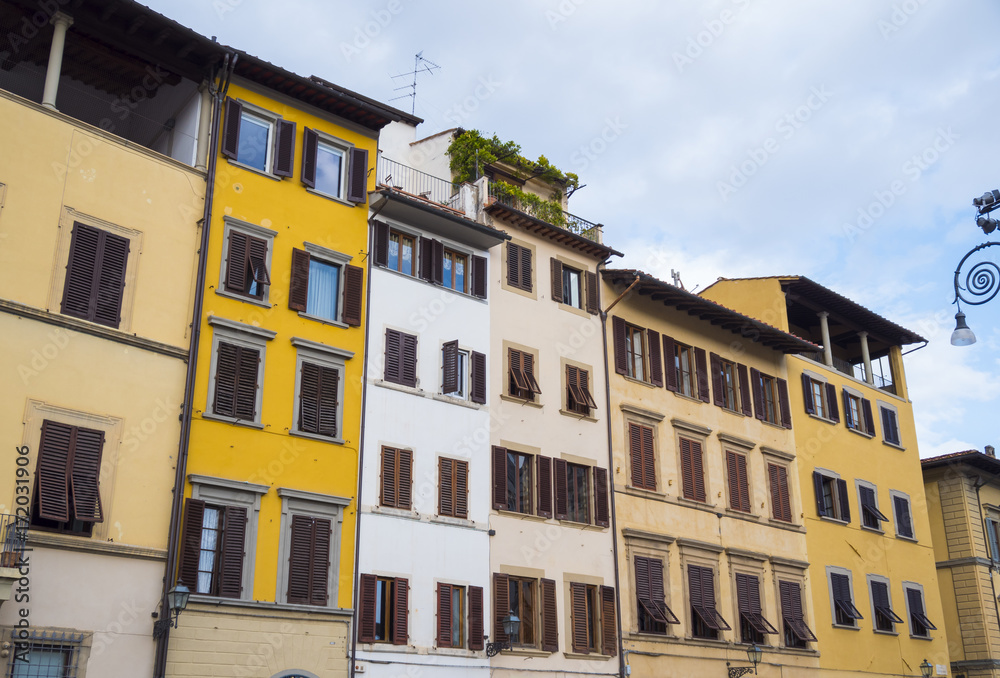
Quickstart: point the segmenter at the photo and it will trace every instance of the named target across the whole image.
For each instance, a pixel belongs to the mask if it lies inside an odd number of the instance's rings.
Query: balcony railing
[[[431,202],[456,209],[460,208],[459,185],[444,179],[433,176],[384,157],[380,156],[377,163],[377,185],[388,186],[425,199]]]
[[[558,203],[540,198],[528,200],[523,199],[512,192],[510,184],[497,181],[489,181],[489,196],[497,202],[552,225],[566,230],[597,243],[602,243],[602,225],[594,223],[562,210]]]
[[[0,567],[16,567],[24,551],[28,528],[28,519],[8,514],[0,514],[0,563]]]

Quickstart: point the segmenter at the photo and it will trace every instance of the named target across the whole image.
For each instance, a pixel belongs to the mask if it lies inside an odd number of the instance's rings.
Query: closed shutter
[[[221,151],[224,156],[235,161],[238,154],[240,130],[242,115],[242,104],[238,101],[231,98],[227,98],[223,133],[221,143]]]
[[[813,474],[813,479],[815,496],[817,511],[817,515],[821,517],[830,515],[825,504],[823,486],[825,478],[821,473],[814,471]]]
[[[303,362],[300,371],[300,398],[299,429],[304,432],[319,433],[320,367],[314,364]]]
[[[289,288],[288,305],[291,310],[306,312],[307,308],[308,296],[310,261],[310,255],[307,251],[293,248],[292,255],[291,275]]]
[[[458,340],[453,340],[443,344],[442,351],[442,355],[443,393],[448,394],[458,391]]]
[[[315,184],[317,169],[318,139],[319,139],[317,132],[307,127],[305,127],[303,135],[303,149],[301,179],[302,183],[309,188],[315,188]]]
[[[398,383],[402,383],[401,374],[401,351],[402,333],[396,330],[391,329],[387,329],[385,335],[384,370],[384,380],[388,382]]]
[[[849,523],[851,518],[848,487],[846,481],[842,479],[838,479],[836,482],[839,499],[839,505],[840,513],[839,518]]]
[[[660,334],[652,330],[647,330],[650,366],[650,378],[653,385],[659,387],[663,387],[663,361],[661,356],[660,341]]]
[[[768,471],[771,493],[772,514],[775,519],[791,522],[791,515],[789,493],[787,478],[787,472],[784,467],[774,464],[768,464]]]
[[[724,387],[725,388],[724,378],[722,372],[722,365],[720,356],[714,353],[710,353],[709,361],[711,376],[711,382],[713,393],[713,401],[716,406],[725,407]]]
[[[361,325],[363,297],[364,272],[362,268],[350,265],[344,265],[344,279],[343,298],[342,321],[349,326],[357,327]]]
[[[706,499],[701,442],[680,438],[683,496],[688,499],[704,502]]]
[[[777,377],[776,381],[777,385],[778,401],[780,416],[781,426],[787,429],[792,428],[791,414],[787,382],[783,379]]]
[[[751,626],[760,634],[774,634],[778,632],[762,614],[758,577],[739,573],[736,576],[737,594],[740,612]]]
[[[871,402],[867,399],[862,399],[862,410],[864,421],[864,432],[871,436],[875,436],[875,429]]]
[[[616,373],[624,375],[627,374],[627,362],[625,332],[625,322],[621,317],[613,316],[612,321],[613,346],[615,369]]]
[[[801,375],[804,405],[806,413],[811,414],[815,414],[815,408],[813,400],[812,380],[806,373]]]
[[[296,131],[296,123],[292,121],[278,120],[276,124],[275,155],[273,173],[277,176],[290,178],[293,172]]]
[[[568,490],[567,486],[568,472],[567,461],[558,458],[553,460],[554,473],[555,515],[555,519],[567,519],[568,515]]]
[[[183,524],[180,545],[178,576],[178,582],[188,587],[191,592],[198,592],[198,574],[202,534],[203,519],[205,507],[205,502],[199,499],[187,498],[184,503]]]
[[[350,173],[347,200],[354,203],[363,204],[367,201],[368,151],[357,147],[350,149]]]
[[[397,508],[406,509],[411,509],[412,485],[412,451],[407,449],[397,450],[397,484],[396,488],[397,494]]]
[[[488,295],[487,258],[474,255],[471,258],[471,294],[477,298],[486,299]]]
[[[913,537],[913,530],[909,504],[908,500],[903,497],[895,496],[893,498],[896,523],[896,528],[898,536]],[[998,558],[994,548],[993,559],[998,560]],[[991,538],[995,538],[995,533]]]
[[[290,547],[288,561],[288,573],[287,602],[294,604],[310,604],[310,583],[313,546],[313,519],[308,516],[293,514],[291,524]]]
[[[408,580],[403,578],[396,578],[394,581],[394,605],[392,625],[392,643],[396,645],[406,645],[408,638]]]
[[[433,282],[437,284],[443,284],[444,272],[444,246],[440,241],[432,240],[433,266]]]
[[[471,360],[471,368],[470,372],[471,382],[471,400],[476,403],[485,405],[487,392],[486,377],[487,368],[486,365],[486,355],[482,353],[473,351],[470,356]]]
[[[640,604],[655,621],[666,624],[678,624],[679,620],[665,603],[665,591],[663,575],[663,561],[659,559],[636,556],[635,561],[637,597]]]
[[[477,651],[483,650],[484,646],[484,611],[483,588],[476,586],[468,586],[468,619],[469,637],[468,646],[470,650]]]
[[[417,347],[417,336],[406,334],[401,334],[401,384],[415,388],[417,384],[416,375]]]
[[[336,369],[322,366],[319,370],[318,413],[318,434],[337,438],[338,428],[337,417],[338,405],[340,372]]]
[[[439,499],[438,514],[444,516],[455,516],[454,493],[454,465],[451,459],[443,458],[439,458]]]
[[[455,498],[454,496],[455,517],[464,518],[468,518],[468,462],[459,460],[453,460],[454,474],[454,486]]]
[[[95,279],[99,266],[101,238],[102,231],[75,221],[73,227],[61,308],[63,314],[86,319],[92,318],[92,311],[95,294]]]
[[[519,276],[520,284],[520,288],[528,292],[532,292],[533,288],[532,273],[532,250],[527,247],[521,246],[519,254],[520,260],[519,265],[520,271]]]
[[[709,377],[707,369],[707,361],[706,350],[699,348],[695,348],[695,359],[697,372],[698,392],[699,399],[703,402],[710,402],[710,396]]]
[[[840,418],[837,395],[837,389],[833,384],[827,383],[826,385],[827,403],[829,410],[829,418],[838,424],[840,422]]]
[[[585,272],[586,286],[586,308],[587,312],[593,315],[597,315],[600,311],[599,290],[598,276],[595,272]]]
[[[653,439],[653,429],[650,427],[641,427],[641,444],[643,464],[642,468],[643,484],[643,488],[655,491],[657,487],[656,481]]]
[[[507,509],[507,449],[502,447],[493,446],[492,451],[493,486],[492,490],[493,498],[493,508],[501,510]]]
[[[542,650],[548,652],[558,652],[558,622],[556,600],[556,585],[554,580],[542,578],[540,582],[540,586],[542,606]]]
[[[452,624],[452,615],[453,613],[451,604],[452,592],[452,586],[448,584],[437,583],[437,646],[443,648],[452,647],[452,636],[451,632]]]
[[[851,594],[850,581],[847,575],[832,573],[830,576],[835,608],[840,609],[844,616],[850,619],[858,620],[863,618],[854,605]]]
[[[600,589],[601,601],[601,624],[602,636],[601,653],[607,656],[615,656],[617,653],[617,630],[616,617],[615,613],[616,609],[615,588],[601,585]]]
[[[552,518],[552,460],[548,456],[536,455],[537,475],[537,515],[547,518]]]
[[[230,231],[229,235],[225,285],[226,291],[237,293],[247,293],[247,276],[249,242],[250,238],[246,235],[237,231]]]
[[[256,416],[256,398],[258,385],[257,380],[259,372],[260,354],[259,350],[239,346],[237,364],[237,380],[235,392],[235,417],[242,420],[253,421]]]
[[[563,302],[563,266],[562,262],[555,258],[550,258],[551,270],[551,294],[552,300],[561,303]]]
[[[906,591],[909,604],[909,609],[911,620],[911,630],[914,635],[927,636],[929,630],[937,630],[937,628],[928,618],[925,613],[922,590],[915,588],[907,588]]]
[[[375,642],[375,635],[377,596],[377,576],[369,574],[361,574],[360,579],[358,638],[359,642]]]
[[[235,416],[235,399],[237,380],[237,367],[240,347],[230,344],[220,342],[218,345],[215,381],[215,392],[213,400],[213,410],[214,414],[225,416]]]
[[[100,324],[116,328],[120,325],[120,315],[125,283],[125,276],[130,244],[128,239],[111,233],[101,232],[101,253],[96,288],[93,321]]]
[[[676,357],[676,343],[674,339],[666,335],[662,335],[663,353],[663,358],[665,365],[665,386],[668,391],[677,392],[679,388],[679,378]]]
[[[571,582],[570,587],[572,632],[571,630],[572,646],[573,652],[581,654],[589,654],[590,648],[588,627],[589,623],[587,612],[587,585],[577,582]]]
[[[506,273],[507,277],[507,284],[512,287],[521,288],[520,279],[520,253],[521,247],[513,242],[507,242],[506,249],[507,258],[506,263],[507,269]]]
[[[631,486],[639,488],[645,488],[645,480],[643,467],[642,426],[631,422],[628,424],[631,479]]]
[[[750,381],[748,374],[748,370],[746,366],[738,363],[737,368],[739,383],[740,403],[743,416],[753,416]]]
[[[494,619],[494,642],[504,643],[509,639],[504,631],[503,620],[510,611],[509,588],[509,579],[508,575],[499,573],[494,573],[494,599],[493,603]]]
[[[325,607],[328,603],[328,590],[330,559],[330,550],[332,534],[332,524],[329,519],[319,518],[313,518],[313,547],[310,562],[310,604]]]
[[[744,455],[727,450],[727,469],[730,498],[730,507],[735,510],[745,512],[750,512],[750,506],[746,459]]]
[[[226,506],[224,512],[221,557],[219,592],[219,597],[236,598],[241,598],[243,568],[245,556],[245,537],[247,525],[247,511],[246,507]]]
[[[104,437],[103,431],[74,427],[75,438],[73,442],[72,465],[69,479],[71,492],[73,499],[73,511],[75,519],[85,522],[103,522],[103,514],[100,493],[100,468]]]
[[[609,513],[608,480],[608,470],[602,468],[594,467],[593,471],[595,514],[595,524],[600,527],[608,527],[610,517]]]
[[[730,630],[730,627],[723,617],[718,612],[716,606],[716,598],[714,590],[714,571],[710,568],[700,568],[701,582],[701,588],[703,611],[707,617],[705,620],[709,627],[718,630]]]
[[[766,413],[764,403],[764,398],[761,380],[761,373],[754,368],[750,368],[750,379],[753,396],[753,401],[754,411],[756,418],[762,421],[766,420]]]
[[[373,261],[375,265],[386,267],[388,264],[388,257],[390,234],[390,227],[384,222],[375,221],[373,224],[374,242],[373,255]]]

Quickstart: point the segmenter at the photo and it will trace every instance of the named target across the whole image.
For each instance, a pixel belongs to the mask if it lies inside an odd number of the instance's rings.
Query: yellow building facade
[[[913,417],[902,361],[902,347],[924,341],[921,337],[802,276],[733,280],[721,279],[700,294],[824,347],[822,351],[788,357],[787,370],[811,582],[811,606],[815,612],[821,676],[920,676],[922,662],[928,662],[933,675],[949,675],[949,653]]]

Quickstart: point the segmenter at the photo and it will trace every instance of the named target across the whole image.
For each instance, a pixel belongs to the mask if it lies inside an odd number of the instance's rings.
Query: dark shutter
[[[433,265],[433,282],[437,284],[443,284],[444,254],[444,246],[440,241],[432,240],[432,251],[433,257],[432,261]]]
[[[536,455],[537,475],[537,515],[547,518],[552,518],[552,460],[548,456]]]
[[[553,460],[554,473],[553,471],[555,502],[555,519],[567,519],[568,515],[568,490],[567,486],[568,472],[567,461],[557,458]]]
[[[408,638],[408,580],[403,578],[396,578],[394,581],[394,601],[392,637],[392,643],[396,645],[406,645]]]
[[[846,389],[842,391],[845,425],[849,428],[859,428],[859,423],[853,420],[853,417],[850,405],[850,396]]]
[[[258,385],[257,383],[260,351],[244,347],[239,347],[237,366],[237,380],[235,394],[235,418],[250,421],[255,420],[256,397]]]
[[[290,178],[293,173],[295,140],[296,134],[296,123],[292,121],[278,120],[276,124],[275,155],[273,173],[277,176]]]
[[[699,399],[704,402],[710,402],[710,398],[709,377],[707,369],[707,359],[705,350],[697,347],[694,350],[697,373],[698,391]]]
[[[616,373],[624,375],[627,374],[627,362],[625,332],[626,331],[625,322],[622,318],[613,315],[612,320],[613,345],[615,369]]]
[[[249,279],[254,281],[258,283],[256,295],[258,299],[264,295],[261,286],[270,284],[270,278],[266,263],[268,245],[266,241],[259,238],[248,237],[248,267]],[[249,291],[249,280],[244,288]]]
[[[913,538],[913,529],[909,506],[909,502],[904,497],[894,496],[893,499],[897,533],[898,535]],[[996,560],[996,554],[993,554],[994,560]],[[991,525],[990,529],[993,529]]]
[[[554,257],[550,259],[551,267],[551,291],[552,301],[563,303],[563,263]]]
[[[99,484],[101,459],[104,440],[104,431],[75,427],[75,437],[72,455],[72,467],[69,480],[73,503],[73,511],[75,519],[85,522],[103,522],[103,515]]]
[[[439,515],[448,516],[455,516],[454,495],[454,475],[453,460],[446,458],[439,458],[439,502],[438,511]]]
[[[653,439],[653,429],[645,426],[641,428],[641,438],[643,461],[643,466],[644,488],[656,491],[655,465]]]
[[[740,403],[743,416],[753,416],[750,381],[748,374],[748,370],[746,366],[738,363],[737,368],[739,383]]]
[[[503,626],[503,620],[510,611],[509,590],[509,579],[508,575],[499,573],[494,573],[494,599],[493,603],[494,619],[494,642],[505,643],[508,639]]]
[[[451,637],[452,615],[453,611],[451,606],[452,590],[452,586],[448,584],[437,583],[437,646],[445,648],[452,647]]]
[[[731,508],[738,511],[746,512],[750,511],[749,495],[746,462],[746,457],[741,454],[727,450],[726,454],[727,462],[727,474]]]
[[[328,589],[332,527],[331,520],[322,518],[313,518],[313,548],[310,563],[310,604],[325,607],[328,603]]]
[[[413,335],[405,334],[401,334],[401,384],[416,388],[417,337]]]
[[[762,421],[766,420],[766,413],[764,405],[764,399],[761,381],[761,374],[756,368],[750,368],[750,379],[753,396],[753,401],[754,411],[756,418]]]
[[[471,258],[471,291],[472,295],[478,298],[486,299],[488,295],[487,290],[488,284],[487,271],[487,258],[474,255]]]
[[[600,586],[601,604],[601,616],[602,638],[601,653],[608,656],[615,656],[617,653],[617,635],[615,589],[612,587]]]
[[[348,192],[347,198],[350,202],[364,204],[367,200],[368,151],[364,149],[355,148],[350,149],[350,172]]]
[[[377,576],[369,574],[361,574],[360,579],[358,638],[359,642],[375,642],[375,620],[377,601]]]
[[[238,154],[240,130],[242,114],[242,104],[234,99],[227,97],[224,127],[221,143],[221,152],[227,158],[235,160]]]
[[[663,363],[660,346],[660,334],[652,330],[647,330],[649,351],[650,369],[650,378],[653,385],[659,387],[663,387]]]
[[[533,289],[532,272],[532,250],[527,247],[520,247],[520,263],[519,261],[520,272],[519,276],[521,289],[531,293]]]
[[[599,283],[597,274],[593,272],[585,271],[586,289],[586,309],[588,313],[596,315],[600,312],[599,291]]]
[[[245,293],[246,289],[248,259],[249,239],[246,235],[237,231],[230,231],[229,236],[226,268],[225,289],[230,292]]]
[[[809,414],[815,414],[815,408],[813,400],[812,385],[812,379],[807,374],[803,373],[801,376],[805,411]]]
[[[603,468],[593,467],[594,496],[595,506],[594,512],[595,514],[595,524],[600,527],[608,527],[610,517],[609,513],[608,480],[608,470]]]
[[[682,482],[683,496],[688,499],[704,502],[706,498],[702,453],[702,447],[699,442],[680,438]]]
[[[875,433],[875,429],[871,402],[867,399],[862,399],[861,403],[862,405],[862,410],[864,421],[865,432],[872,437]]]
[[[419,272],[419,277],[428,282],[434,282],[434,261],[433,240],[422,236],[419,239],[419,257],[420,261]]]
[[[652,428],[629,422],[629,440],[632,486],[650,490],[656,490],[655,473],[655,463],[653,451]]]
[[[412,451],[407,449],[398,449],[396,458],[397,462],[396,507],[403,509],[411,510],[412,486]]]
[[[470,354],[471,366],[470,370],[471,384],[471,393],[470,397],[473,402],[480,404],[486,404],[486,393],[487,389],[486,384],[486,354],[474,351]]]
[[[213,402],[213,410],[214,414],[225,416],[235,416],[235,397],[237,381],[237,365],[240,349],[241,348],[231,344],[221,342],[218,344],[215,383],[215,392]]]
[[[826,385],[827,403],[829,410],[828,417],[836,423],[840,422],[837,394],[837,389],[833,384],[827,383]]]
[[[813,475],[814,488],[817,510],[817,515],[822,517],[823,516],[829,516],[824,500],[823,484],[825,477],[820,473],[814,470]]]
[[[842,479],[836,480],[839,502],[840,513],[839,517],[846,522],[850,522],[851,518],[848,487],[846,481]]]
[[[318,434],[332,437],[336,437],[338,431],[337,422],[337,416],[340,372],[336,369],[327,367],[319,367],[318,409]]]
[[[317,365],[303,362],[300,369],[299,426],[300,431],[312,433],[319,433],[319,393],[320,369]]]
[[[542,650],[548,652],[558,652],[558,624],[556,598],[556,585],[554,580],[542,578],[540,582],[542,609]]]
[[[576,582],[570,582],[571,616],[572,629],[571,634],[573,652],[581,654],[589,654],[590,650],[589,635],[589,621],[587,613],[587,584]]]
[[[344,265],[344,277],[343,300],[342,320],[346,325],[357,327],[361,325],[361,321],[363,297],[363,288],[364,272],[362,268],[350,265]]]
[[[511,242],[507,242],[506,246],[507,262],[506,260],[507,269],[506,273],[507,277],[507,284],[512,287],[521,288],[520,279],[520,251],[521,247]]]
[[[710,353],[709,357],[709,361],[713,394],[713,402],[716,406],[725,407],[725,396],[724,392],[725,384],[722,369],[722,365],[720,356],[714,353]]]
[[[287,602],[295,604],[310,604],[310,585],[311,565],[313,546],[313,518],[293,513],[291,523],[290,547],[288,561],[288,575]]]
[[[668,391],[677,392],[679,388],[679,378],[676,357],[676,343],[673,338],[664,334],[662,335],[663,355],[663,359],[665,367],[665,387]]]
[[[454,460],[454,490],[455,496],[454,503],[455,511],[454,516],[460,518],[468,518],[468,462],[458,460]]]
[[[768,464],[768,472],[771,492],[772,512],[774,518],[788,522],[791,522],[791,516],[789,492],[787,478],[787,472],[784,467],[774,464]]]
[[[310,255],[307,251],[293,248],[292,255],[291,273],[288,300],[288,305],[291,310],[305,312],[307,308],[310,264]]]
[[[247,511],[246,507],[227,506],[224,511],[219,585],[219,597],[240,598],[242,591],[242,579],[245,554],[245,537],[247,525]]]
[[[398,383],[402,383],[401,372],[401,353],[402,333],[396,330],[391,329],[387,329],[386,333],[384,359],[384,380],[388,382]]]
[[[493,446],[492,450],[493,486],[492,490],[493,496],[493,509],[507,509],[507,497],[506,493],[507,481],[507,449],[502,447]]]
[[[101,231],[76,221],[73,227],[61,308],[62,314],[88,319],[92,317],[92,306],[95,284],[95,276],[99,266]]]
[[[305,127],[303,137],[303,147],[301,180],[304,185],[310,188],[315,188],[315,183],[317,170],[318,134],[310,128]]]
[[[468,586],[468,621],[469,637],[468,646],[470,650],[477,651],[483,650],[484,646],[484,623],[483,588],[476,586]]]
[[[125,283],[125,277],[130,244],[128,239],[111,233],[101,232],[101,252],[96,285],[96,298],[94,302],[93,322],[116,328],[120,325],[120,315]]]
[[[442,351],[443,393],[447,394],[456,392],[458,389],[458,368],[459,356],[457,339],[443,344]]]
[[[787,381],[778,377],[776,380],[777,386],[778,401],[781,424],[783,428],[790,429],[792,426],[791,415]]]
[[[397,484],[398,450],[388,447],[382,447],[380,504],[384,506],[395,507],[397,504],[397,494],[396,490]]]
[[[386,267],[388,264],[388,255],[390,236],[390,228],[385,222],[373,221],[374,239],[374,245],[373,260],[375,265]]]
[[[799,583],[786,581],[779,581],[779,586],[781,610],[783,620],[797,637],[804,642],[815,642],[816,638],[804,621],[801,599],[801,589]]]
[[[203,518],[205,507],[205,502],[199,499],[187,498],[184,503],[183,530],[181,535],[178,576],[178,583],[183,583],[193,593],[198,592],[198,574],[201,545]]]

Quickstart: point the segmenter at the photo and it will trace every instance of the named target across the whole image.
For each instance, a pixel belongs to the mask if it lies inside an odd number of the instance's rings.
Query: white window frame
[[[271,309],[269,298],[272,284],[266,285],[261,299],[256,299],[250,296],[228,291],[225,287],[228,265],[229,243],[230,233],[234,231],[266,241],[267,245],[266,266],[273,283],[272,259],[273,245],[274,238],[278,235],[277,231],[250,223],[230,216],[223,216],[224,224],[223,243],[219,279],[215,294],[265,307]]]
[[[262,174],[275,179],[281,179],[273,173],[274,154],[277,130],[277,123],[284,118],[280,115],[242,99],[237,99],[242,107],[240,122],[241,137],[244,117],[255,118],[268,126],[268,133],[266,145],[265,168],[262,170],[239,160],[239,150],[237,147],[237,157],[229,161],[250,171]]]
[[[905,606],[907,615],[905,621],[909,630],[909,634],[910,638],[921,640],[933,640],[932,629],[927,628],[927,635],[914,635],[913,630],[912,617],[910,608],[908,592],[910,589],[919,591],[923,605],[925,618],[928,616],[927,603],[923,585],[912,581],[903,581],[902,586]]]
[[[824,415],[815,414],[815,404],[814,405],[814,412],[810,416],[828,423],[837,423],[831,416],[831,404],[828,397],[828,385],[831,383],[827,377],[811,370],[806,369],[802,372],[811,380],[810,389],[812,388],[812,383],[814,382],[822,384],[822,391]],[[838,413],[842,406],[842,403],[834,403],[838,409]],[[839,397],[839,390],[835,387],[835,398]],[[810,390],[812,396],[815,403],[815,394]]]
[[[444,393],[443,388],[444,365],[443,346],[442,342],[440,351],[441,355],[441,381],[442,395],[452,398],[463,400],[469,400],[471,387],[471,349],[462,348],[460,344],[458,348],[459,368],[459,374],[458,381],[460,390],[452,393]]]
[[[337,604],[342,527],[344,510],[352,503],[350,498],[316,493],[282,487],[277,489],[277,493],[281,500],[281,514],[279,530],[279,542],[276,602],[282,604],[305,610],[328,609],[339,609]],[[328,596],[328,604],[324,609],[319,606],[299,604],[289,604],[287,600],[289,569],[288,561],[291,548],[291,522],[293,514],[330,519],[332,526],[327,588]]]
[[[262,401],[267,342],[274,338],[276,332],[215,316],[210,314],[207,321],[213,328],[213,334],[209,375],[209,386],[206,398],[206,407],[202,414],[203,418],[233,423],[262,429]],[[214,413],[214,402],[219,343],[226,343],[261,351],[258,367],[257,388],[255,406],[255,419],[250,421]]]
[[[330,346],[298,337],[292,337],[291,343],[298,350],[296,358],[293,409],[293,425],[289,432],[290,434],[330,443],[344,444],[343,433],[344,394],[346,377],[346,361],[353,358],[354,352]],[[338,382],[337,431],[335,436],[330,437],[299,430],[301,379],[302,366],[304,362],[337,370],[339,374]]]
[[[826,566],[826,578],[828,591],[832,625],[836,628],[857,630],[861,627],[857,619],[853,625],[846,625],[838,623],[836,614],[837,610],[832,585],[832,574],[846,575],[848,579],[852,605],[857,609],[857,598],[853,583],[853,572],[849,569],[837,566]]]
[[[881,509],[878,498],[878,489],[876,485],[868,481],[859,479],[855,479],[855,493],[858,504],[859,520],[862,529],[880,533],[884,533],[884,529],[882,526],[882,521],[878,521],[878,527],[871,527],[865,524],[864,510],[861,498],[861,488],[871,489],[875,497],[875,508],[884,515],[886,514]]]
[[[897,490],[890,490],[890,499],[892,500],[893,522],[896,537],[912,541],[917,541],[916,536],[916,530],[913,509],[913,502],[908,494]],[[900,534],[899,527],[898,518],[896,514],[895,497],[903,498],[908,504],[910,516],[910,526],[913,534],[909,536]]]
[[[342,154],[343,160],[341,164],[340,195],[334,195],[317,188],[305,188],[309,192],[336,201],[349,206],[354,206],[354,203],[349,202],[346,197],[351,157],[351,151],[355,148],[354,144],[317,129],[311,128],[317,135],[317,175],[318,171],[319,146],[324,145],[332,148]]]
[[[323,317],[303,311],[298,312],[298,316],[323,323],[334,325],[345,329],[349,327],[343,320],[343,295],[346,267],[353,260],[352,256],[309,242],[304,242],[303,249],[310,254],[310,259],[315,258],[323,263],[339,266],[338,284],[337,317],[333,319]]]
[[[897,622],[890,621],[892,627],[891,630],[882,630],[877,627],[876,615],[874,601],[874,596],[872,592],[872,582],[882,583],[886,585],[889,607],[895,612],[892,602],[891,583],[888,577],[882,575],[872,574],[866,574],[866,580],[869,602],[871,624],[873,633],[888,635],[899,635],[896,626]]]

